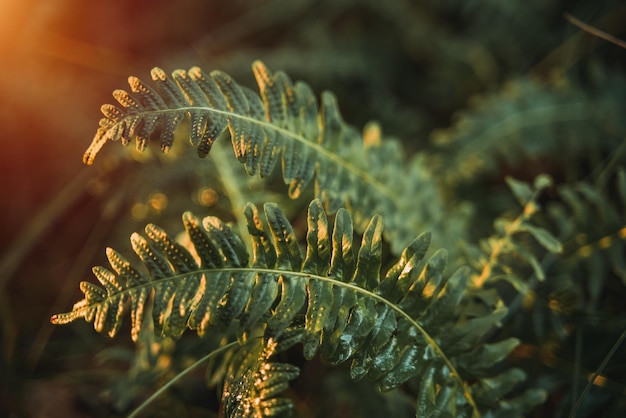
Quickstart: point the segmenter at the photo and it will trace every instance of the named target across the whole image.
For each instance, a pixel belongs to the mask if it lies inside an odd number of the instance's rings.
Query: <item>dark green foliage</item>
[[[98,331],[115,336],[126,314],[131,315],[131,337],[136,342],[145,323],[152,323],[159,338],[180,339],[187,328],[196,331],[200,338],[224,336],[215,353],[236,342],[239,346],[220,359],[208,382],[222,387],[222,408],[226,416],[288,416],[293,408],[292,400],[282,394],[300,368],[276,359],[294,344],[301,346],[305,363],[318,357],[331,366],[347,363],[352,380],[373,381],[382,392],[402,387],[415,399],[416,416],[522,416],[546,399],[546,383],[530,382],[524,370],[504,363],[533,329],[532,343],[559,345],[570,334],[567,316],[582,310],[580,294],[590,293],[586,311],[594,309],[605,288],[608,268],[624,281],[623,209],[626,184],[622,170],[613,180],[608,169],[597,176],[597,183],[560,184],[547,175],[538,175],[532,185],[508,176],[504,178],[522,210],[506,211],[493,222],[495,234],[471,244],[466,207],[451,192],[481,180],[484,175],[556,155],[555,166],[575,155],[586,154],[576,163],[595,166],[619,142],[612,126],[604,126],[618,107],[610,95],[595,98],[562,82],[549,85],[532,78],[513,83],[463,113],[455,126],[436,135],[446,146],[434,154],[420,153],[405,161],[399,142],[383,137],[377,123],[368,124],[361,134],[341,120],[333,94],[323,92],[320,105],[305,82],[292,83],[283,72],[271,73],[258,60],[253,66],[260,96],[217,70],[207,75],[197,68],[174,71],[171,77],[158,68],[151,71],[156,90],[131,76],[131,93],[120,90],[113,92],[121,107],[104,105],[101,126],[83,160],[90,165],[103,144],[109,140],[134,141],[141,152],[157,136],[164,152],[170,150],[184,135],[202,157],[211,155],[225,188],[233,191],[233,202],[242,200],[242,189],[226,183],[242,181],[223,160],[220,144],[229,139],[235,154],[249,175],[257,175],[269,183],[279,167],[291,199],[299,198],[312,182],[315,195],[305,219],[289,217],[277,204],[265,203],[262,213],[251,203],[239,214],[233,211],[241,237],[224,220],[212,215],[201,220],[187,211],[183,216],[185,247],[154,224],[131,236],[131,247],[142,262],[137,266],[112,249],[106,250],[111,268],[96,267],[92,270],[102,286],[81,282],[84,297],[71,312],[53,316],[53,323],[67,323],[83,317]],[[512,197],[498,193],[486,199],[472,196],[474,209],[495,208]],[[513,334],[498,329],[506,322],[527,327]],[[619,200],[599,191],[608,184],[618,190]],[[600,131],[608,133],[598,145],[585,139]],[[395,261],[384,255],[384,237],[389,239]],[[606,166],[618,165],[622,158],[619,149]],[[429,252],[431,240],[450,249]],[[580,168],[571,166],[564,178],[573,179]],[[456,270],[450,277],[443,272],[449,263]],[[526,311],[532,312],[532,328],[527,326]],[[578,277],[582,267],[592,277]],[[535,303],[547,294],[548,303]],[[187,130],[178,128],[186,120]]]
[[[513,323],[515,335],[543,345],[548,352],[572,339],[573,331],[582,342],[582,335],[603,332],[616,338],[623,331],[624,321],[621,317],[614,318],[606,314],[622,307],[624,278],[624,190],[625,179],[622,167],[612,172],[608,169],[601,173],[595,182],[586,181],[556,185],[546,176],[538,176],[533,184],[507,179],[512,192],[523,207],[522,213],[513,220],[510,214],[495,221],[496,234],[481,242],[479,247],[466,245],[467,261],[476,269],[471,281],[478,287],[499,287],[496,281],[505,280],[519,293],[509,304],[510,312],[505,320]],[[599,402],[608,408],[615,401],[613,397],[607,396]],[[601,362],[606,352],[602,350],[593,361],[593,367]],[[547,354],[547,363],[553,366],[556,359]],[[580,393],[575,389],[567,395],[575,399]],[[562,404],[559,416],[566,414],[567,407]],[[574,381],[585,382],[581,376],[574,375]],[[597,305],[600,299],[605,304],[601,307]]]
[[[552,179],[544,175],[537,177],[532,188],[529,184],[507,177],[507,182],[513,194],[522,207],[522,213],[513,220],[506,217],[498,218],[494,223],[495,234],[480,242],[480,246],[464,245],[467,262],[475,269],[475,274],[472,279],[472,284],[478,289],[483,288],[487,283],[502,280],[509,282],[516,290],[523,294],[528,292],[529,277],[533,276],[538,280],[543,282],[546,278],[546,274],[540,262],[539,256],[528,242],[529,236],[546,251],[557,254],[562,252],[562,245],[556,237],[548,230],[539,226],[534,219],[541,209],[538,199],[543,191],[552,185]]]
[[[484,416],[622,417],[625,410],[625,240],[626,84],[623,41],[626,12],[624,1],[502,0],[273,0],[214,2],[163,2],[151,9],[135,2],[81,2],[70,0],[54,8],[33,1],[27,13],[1,13],[10,19],[2,51],[7,60],[0,78],[4,176],[3,251],[0,258],[0,416],[218,416],[293,415],[311,418],[454,416],[469,414],[472,400]],[[86,160],[94,166],[77,170],[85,132],[93,128],[93,113],[123,74],[145,74],[157,62],[151,80],[132,77],[126,91],[116,90]],[[93,264],[96,279],[82,285],[86,298],[72,314],[92,321],[67,327],[49,327],[49,314],[69,309],[78,283]],[[307,204],[316,197],[326,209],[307,213]],[[99,147],[115,138],[134,147]],[[131,236],[148,223],[159,224]],[[121,334],[113,342],[102,334]]]
[[[484,377],[491,379],[489,371],[494,362],[504,359],[517,343],[514,339],[490,346],[481,342],[482,336],[499,323],[506,310],[496,299],[494,306],[484,306],[485,315],[467,317],[462,310],[469,277],[466,269],[459,270],[449,278],[444,275],[447,254],[442,249],[425,258],[430,239],[426,233],[413,241],[384,276],[380,276],[382,223],[379,217],[373,218],[365,229],[360,247],[353,244],[352,218],[341,208],[331,229],[319,200],[309,206],[306,256],[302,254],[290,223],[275,205],[266,203],[263,218],[252,205],[246,211],[253,248],[253,258],[249,258],[243,242],[220,220],[209,216],[201,222],[191,214],[184,214],[183,221],[192,245],[192,252],[179,245],[153,224],[146,227],[147,240],[136,233],[131,238],[133,248],[149,272],[145,276],[110,248],[107,253],[115,273],[97,266],[93,271],[104,288],[83,282],[84,300],[76,304],[72,312],[53,316],[53,323],[66,323],[82,317],[93,323],[96,330],[115,335],[126,312],[133,318],[132,335],[134,340],[140,331],[146,304],[150,299],[155,327],[159,335],[177,338],[189,327],[202,335],[214,326],[226,329],[234,320],[239,322],[238,337],[247,348],[252,334],[261,327],[264,344],[253,343],[256,348],[243,350],[231,363],[224,389],[224,403],[229,416],[279,416],[290,403],[274,398],[296,374],[296,368],[268,361],[282,341],[294,342],[294,326],[301,329],[305,357],[310,360],[318,351],[332,365],[352,359],[351,375],[354,380],[366,378],[376,381],[381,390],[390,390],[410,379],[416,378],[418,410],[430,414],[439,409],[455,416],[473,416],[477,405],[484,413],[497,406],[513,387],[487,397],[480,395]],[[239,402],[242,396],[252,400]]]
[[[543,256],[545,275],[551,279],[538,285],[534,296],[545,303],[536,303],[532,308],[535,337],[545,338],[554,330],[561,340],[567,337],[577,315],[586,314],[585,323],[593,328],[600,327],[611,333],[618,333],[624,323],[622,319],[604,320],[607,314],[622,305],[625,277],[624,254],[626,250],[624,228],[626,224],[624,195],[625,185],[624,171],[621,167],[612,175],[607,172],[599,180],[562,184],[552,189],[550,199],[545,202],[545,209],[536,219],[546,228],[550,228],[563,243],[562,257],[554,258]],[[605,185],[600,184],[603,177],[610,181]],[[599,305],[602,299],[603,306]]]
[[[433,132],[433,141],[448,154],[440,162],[445,165],[439,173],[451,184],[475,182],[477,177],[492,174],[503,167],[518,167],[523,164],[554,165],[564,168],[563,173],[571,181],[587,165],[596,166],[608,154],[619,146],[623,140],[624,127],[618,128],[615,124],[626,110],[622,98],[626,90],[623,80],[596,70],[591,88],[587,86],[577,86],[565,76],[560,76],[548,82],[531,76],[509,81],[495,92],[474,97],[469,108],[455,113],[453,126]]]
[[[557,189],[559,200],[552,203],[548,208],[549,219],[564,241],[568,242],[566,256],[559,267],[572,276],[577,283],[584,286],[590,305],[597,305],[605,288],[605,282],[611,274],[620,279],[622,284],[626,284],[626,265],[624,261],[626,230],[626,176],[622,168],[613,176],[611,188],[614,192],[603,192],[601,188],[589,182],[582,182],[563,185]]]

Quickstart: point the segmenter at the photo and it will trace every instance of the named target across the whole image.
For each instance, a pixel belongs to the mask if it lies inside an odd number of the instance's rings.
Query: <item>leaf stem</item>
[[[201,106],[178,106],[180,107],[145,111],[140,114],[143,118],[153,115],[172,113],[183,111],[187,112],[200,111],[222,115],[231,120],[242,120],[257,126],[263,129],[274,131],[283,136],[289,137],[307,147],[313,149],[316,153],[352,173],[366,184],[370,185],[376,192],[390,200],[397,205],[397,196],[384,184],[377,180],[369,174],[367,170],[359,167],[313,140],[308,139],[287,129],[275,125],[270,122],[239,114],[231,111],[216,109],[211,107]],[[125,119],[122,119],[107,130],[110,130],[123,123]],[[132,116],[137,118],[137,113]]]
[[[602,372],[607,365],[610,360],[615,353],[626,337],[626,330],[624,330],[613,346],[609,352],[605,357],[599,367],[589,379],[588,383],[574,405],[571,412],[569,416],[570,418],[574,418],[577,410],[581,405],[585,397],[593,385],[596,379]]]
[[[593,26],[587,24],[581,21],[568,13],[564,13],[565,19],[582,30],[591,34],[592,35],[611,43],[622,48],[626,49],[626,42]]]
[[[193,364],[189,366],[174,377],[144,401],[134,410],[129,414],[127,418],[136,418],[145,408],[170,387],[181,379],[198,366],[212,358],[226,351],[239,344],[236,340],[223,346],[211,352],[198,360]]]
[[[235,181],[238,177],[234,172],[231,163],[232,159],[226,157],[224,148],[224,144],[217,140],[213,145],[212,150],[209,154],[219,174],[220,180],[228,196],[232,210],[232,213],[235,217],[238,232],[247,246],[248,252],[252,254],[246,219],[243,215],[243,211],[246,201],[240,187],[240,182]]]

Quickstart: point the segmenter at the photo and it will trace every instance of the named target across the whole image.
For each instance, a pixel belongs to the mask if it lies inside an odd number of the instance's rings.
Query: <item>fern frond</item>
[[[526,183],[507,177],[507,182],[513,194],[523,208],[521,213],[515,219],[511,220],[504,217],[498,218],[494,223],[496,233],[481,242],[480,247],[464,244],[467,259],[476,272],[471,279],[474,287],[481,288],[489,281],[505,280],[524,295],[528,290],[528,276],[534,275],[539,281],[544,281],[546,276],[537,256],[528,245],[526,237],[530,236],[546,250],[553,253],[562,253],[562,243],[548,230],[539,226],[533,218],[538,214],[540,207],[538,200],[542,192],[552,185],[552,179],[545,175],[539,175],[532,186]],[[532,274],[526,274],[510,262],[517,263],[520,259],[532,269]]]
[[[581,286],[585,286],[592,306],[597,304],[604,290],[611,273],[620,279],[622,284],[626,285],[626,264],[623,256],[626,249],[626,216],[624,215],[626,206],[626,172],[621,166],[611,184],[612,193],[603,192],[599,186],[587,181],[561,185],[557,189],[559,199],[550,203],[547,213],[550,222],[567,243],[565,247],[565,255],[555,267],[559,269],[559,273],[569,275]]]
[[[442,167],[438,174],[445,177],[448,184],[462,184],[495,171],[505,164],[509,167],[519,167],[523,161],[538,162],[554,161],[571,180],[578,178],[580,171],[586,171],[586,165],[597,166],[605,156],[610,154],[623,142],[624,126],[614,126],[625,110],[622,99],[625,87],[623,81],[609,75],[598,75],[592,88],[582,88],[564,77],[548,82],[529,77],[509,81],[497,91],[472,98],[469,108],[457,112],[450,127],[433,132],[432,139],[447,154],[437,163]],[[588,138],[598,138],[594,142]]]
[[[349,209],[358,229],[362,231],[373,214],[383,214],[387,223],[387,230],[395,252],[400,252],[426,225],[436,232],[456,229],[448,234],[438,232],[437,236],[458,236],[458,222],[451,226],[449,219],[466,219],[458,212],[453,216],[445,211],[443,201],[422,157],[417,157],[406,163],[398,142],[387,138],[382,140],[379,127],[371,125],[365,136],[369,139],[364,142],[360,133],[342,120],[334,94],[323,91],[320,104],[310,88],[305,82],[292,82],[284,72],[271,73],[260,60],[252,64],[260,95],[237,83],[225,73],[216,70],[208,74],[195,66],[188,71],[175,70],[169,78],[163,70],[156,68],[151,71],[156,90],[135,77],[129,77],[131,91],[117,90],[113,94],[119,105],[103,105],[102,110],[105,117],[83,159],[86,164],[91,164],[105,142],[119,140],[126,145],[135,139],[138,150],[143,150],[152,136],[158,136],[163,152],[171,149],[176,129],[186,116],[190,121],[189,138],[201,157],[206,157],[215,141],[230,138],[235,155],[250,175],[257,174],[266,179],[279,164],[291,198],[297,198],[309,184],[314,183],[315,195],[323,201],[332,213],[343,206]],[[423,201],[429,205],[415,205]]]
[[[291,225],[276,204],[265,204],[263,216],[252,204],[245,211],[254,254],[251,259],[242,240],[218,218],[207,217],[202,222],[187,212],[182,218],[193,248],[193,255],[152,224],[146,227],[147,239],[135,233],[131,238],[133,248],[149,272],[148,276],[142,275],[111,249],[107,252],[116,274],[97,266],[94,271],[104,287],[82,283],[86,298],[77,304],[71,313],[53,316],[52,323],[64,323],[82,317],[93,322],[98,331],[106,330],[112,337],[119,329],[124,313],[129,312],[134,319],[132,335],[135,339],[147,296],[152,300],[155,329],[165,336],[179,337],[187,326],[203,336],[213,324],[225,329],[235,321],[239,329],[237,336],[244,343],[256,329],[262,328],[265,343],[252,365],[236,375],[252,390],[262,390],[255,383],[261,368],[257,362],[266,362],[273,351],[262,351],[289,338],[294,327],[301,330],[305,358],[310,359],[318,352],[333,365],[352,359],[351,374],[353,379],[368,378],[377,382],[380,389],[388,391],[411,379],[417,379],[418,405],[425,411],[443,410],[455,416],[477,415],[479,407],[488,410],[494,402],[477,405],[472,394],[479,388],[466,380],[480,382],[489,363],[508,354],[516,342],[486,346],[481,341],[485,334],[501,320],[506,311],[501,302],[485,307],[483,314],[468,317],[461,314],[469,275],[467,269],[460,269],[449,278],[444,275],[448,253],[441,249],[425,260],[430,241],[430,234],[422,234],[405,249],[397,262],[381,275],[382,219],[375,215],[366,226],[360,247],[353,243],[352,220],[345,209],[338,210],[332,228],[318,199],[309,205],[306,254],[302,253]],[[473,369],[468,363],[469,357],[476,364]]]
[[[560,343],[571,333],[572,323],[579,318],[571,315],[593,312],[606,290],[626,283],[626,268],[623,257],[626,246],[624,239],[626,235],[624,208],[626,204],[626,175],[620,167],[615,177],[607,176],[612,192],[603,191],[601,186],[588,181],[555,185],[544,175],[538,176],[533,184],[507,179],[512,192],[523,207],[522,213],[514,219],[503,217],[495,221],[496,233],[480,243],[480,247],[465,245],[468,263],[476,270],[471,282],[478,288],[501,279],[509,282],[520,294],[511,306],[524,307],[532,321],[533,337],[541,340],[555,338]],[[514,320],[527,328],[529,323],[523,323],[520,315]],[[619,296],[615,295],[615,303],[619,304]]]

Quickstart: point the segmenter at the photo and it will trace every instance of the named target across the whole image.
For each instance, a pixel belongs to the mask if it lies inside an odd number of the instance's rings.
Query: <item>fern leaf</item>
[[[298,198],[309,184],[314,183],[315,193],[332,213],[341,207],[348,207],[358,230],[363,231],[373,214],[382,214],[388,224],[386,230],[395,251],[400,251],[427,225],[441,232],[436,236],[456,238],[461,229],[449,218],[466,219],[462,216],[446,216],[443,200],[422,157],[416,157],[407,164],[398,142],[390,139],[380,140],[380,129],[376,130],[378,137],[365,143],[357,130],[343,121],[335,98],[331,92],[323,92],[319,104],[310,87],[302,82],[292,82],[284,72],[271,73],[263,63],[257,61],[252,65],[260,95],[238,84],[224,72],[216,71],[207,74],[195,66],[188,71],[175,70],[169,78],[162,69],[154,68],[151,73],[156,88],[152,89],[135,77],[129,78],[131,93],[116,89],[114,96],[120,106],[105,105],[102,109],[104,117],[90,147],[85,151],[83,162],[91,164],[105,142],[119,140],[125,145],[134,139],[139,150],[144,149],[150,137],[158,136],[163,152],[171,148],[175,131],[186,115],[189,121],[189,140],[202,158],[209,153],[214,142],[222,137],[230,137],[235,156],[243,163],[248,174],[267,178],[279,164],[291,198]],[[415,202],[428,202],[427,206],[416,208]]]
[[[303,347],[305,358],[312,358],[319,348],[325,324],[329,321],[330,310],[333,299],[333,289],[329,283],[317,280],[310,280],[308,288],[308,305],[305,324],[306,334]],[[330,262],[331,246],[326,215],[317,205],[311,205],[308,218],[307,247],[307,253],[302,272],[319,275],[326,276]]]
[[[495,234],[481,242],[480,248],[469,245],[465,247],[467,261],[477,270],[472,279],[472,284],[477,288],[482,288],[487,281],[505,280],[524,295],[529,291],[528,285],[529,279],[533,275],[540,281],[544,281],[546,276],[544,269],[539,263],[537,252],[529,246],[526,238],[530,236],[547,251],[557,254],[563,251],[561,242],[548,230],[540,226],[536,218],[540,211],[539,198],[544,191],[552,185],[552,181],[547,175],[538,175],[533,185],[509,178],[507,180],[512,192],[523,207],[521,213],[512,221],[505,216],[497,219],[494,223]],[[528,266],[532,267],[532,272],[524,271]],[[520,265],[519,260],[525,261]]]
[[[626,218],[623,213],[626,203],[623,197],[626,189],[626,177],[624,169],[620,168],[616,173],[612,193],[602,191],[600,187],[588,181],[561,185],[557,189],[559,200],[550,203],[547,209],[548,219],[556,228],[557,232],[567,243],[564,251],[566,255],[557,266],[559,273],[572,277],[579,285],[583,284],[587,287],[586,291],[592,304],[597,304],[611,274],[620,279],[621,284],[626,284],[626,266],[623,255],[626,250]]]
[[[298,368],[289,364],[268,361],[276,351],[278,344],[275,342],[265,345],[258,339],[251,348],[249,344],[240,347],[230,361],[230,366],[223,387],[222,398],[225,416],[230,417],[253,418],[290,416],[293,408],[293,403],[287,398],[278,397],[288,386],[288,382],[298,376],[299,372]]]
[[[440,160],[441,169],[438,174],[445,177],[446,184],[463,184],[492,172],[505,165],[509,167],[519,166],[525,161],[556,160],[559,167],[567,167],[566,174],[586,171],[586,164],[596,165],[606,155],[612,154],[622,141],[622,136],[609,128],[611,120],[619,120],[619,115],[624,112],[624,103],[617,98],[624,95],[624,82],[609,74],[600,74],[592,82],[593,86],[578,86],[576,81],[561,77],[548,82],[529,76],[509,81],[498,90],[484,95],[473,97],[469,107],[456,113],[451,127],[435,131],[432,136],[434,142],[450,153]],[[597,141],[587,141],[590,136],[601,138]]]
[[[345,209],[338,210],[332,228],[318,199],[309,205],[306,253],[302,254],[292,227],[282,211],[274,204],[265,204],[263,215],[251,204],[245,210],[254,256],[251,260],[244,244],[230,228],[217,218],[207,217],[201,222],[189,213],[183,215],[183,222],[200,261],[200,266],[191,254],[154,225],[146,226],[146,238],[134,233],[131,238],[133,248],[149,272],[148,276],[141,275],[111,249],[108,253],[116,274],[98,266],[94,271],[102,286],[82,284],[86,299],[76,304],[72,312],[52,317],[52,323],[66,323],[81,317],[93,322],[96,329],[112,336],[118,331],[124,314],[130,312],[136,328],[148,298],[152,300],[155,330],[163,336],[179,337],[187,327],[203,335],[213,324],[227,330],[236,321],[237,336],[242,343],[261,330],[264,337],[255,354],[229,373],[238,383],[226,387],[225,392],[264,400],[264,392],[269,398],[265,417],[282,411],[285,404],[272,398],[294,374],[274,370],[283,377],[275,381],[261,374],[274,368],[268,362],[273,345],[294,340],[293,331],[299,332],[306,359],[318,353],[332,365],[352,360],[351,375],[354,379],[369,378],[383,390],[390,390],[410,380],[418,382],[418,403],[431,413],[436,409],[468,417],[478,412],[469,384],[455,367],[460,366],[476,382],[489,375],[482,367],[468,367],[468,359],[478,359],[483,366],[487,360],[504,358],[514,346],[511,342],[487,347],[481,340],[492,327],[496,326],[506,311],[501,302],[494,311],[486,305],[484,314],[462,319],[458,311],[466,291],[469,275],[467,269],[461,269],[448,278],[444,273],[447,256],[441,249],[425,259],[431,236],[425,233],[413,241],[381,280],[382,220],[377,215],[371,219],[358,246],[353,241],[352,219]],[[225,401],[227,410],[238,416],[251,411]]]

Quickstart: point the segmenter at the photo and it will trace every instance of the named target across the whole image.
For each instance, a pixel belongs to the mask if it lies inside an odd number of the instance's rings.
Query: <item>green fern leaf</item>
[[[626,186],[626,175],[623,168],[619,168],[615,174],[613,192],[603,191],[600,186],[587,181],[560,185],[557,189],[559,199],[550,203],[547,208],[548,222],[555,227],[556,232],[567,243],[564,247],[565,256],[555,267],[563,274],[573,278],[577,286],[584,284],[592,304],[598,303],[609,279],[611,274],[620,279],[621,283],[626,285],[626,266],[623,255],[626,250],[626,218],[624,210],[626,206],[625,192]]]
[[[112,336],[118,331],[124,314],[130,312],[133,322],[133,339],[148,299],[152,300],[155,329],[160,335],[178,338],[187,327],[204,335],[211,326],[235,329],[242,344],[261,331],[264,337],[256,353],[228,373],[236,383],[226,387],[225,392],[265,401],[263,416],[281,412],[286,404],[273,397],[294,374],[268,364],[274,345],[301,340],[306,359],[318,353],[332,365],[352,360],[351,375],[354,379],[370,378],[383,390],[390,390],[410,380],[417,381],[418,405],[425,411],[441,410],[461,417],[477,414],[479,406],[488,411],[490,405],[477,405],[471,396],[474,390],[456,368],[461,367],[476,383],[489,374],[481,367],[470,368],[467,361],[474,358],[483,367],[488,360],[504,358],[514,346],[511,342],[487,346],[481,340],[490,329],[498,324],[506,310],[500,302],[495,310],[485,306],[485,314],[463,319],[459,312],[469,279],[468,269],[461,269],[448,278],[445,273],[447,253],[441,249],[425,259],[431,236],[425,233],[413,241],[381,280],[382,220],[377,215],[370,220],[358,248],[353,241],[352,219],[344,208],[337,211],[332,228],[318,199],[310,203],[308,215],[307,250],[303,256],[291,224],[275,204],[265,204],[263,216],[252,204],[245,209],[254,257],[250,259],[244,244],[230,228],[217,218],[207,217],[201,222],[189,213],[183,215],[183,221],[198,260],[155,225],[146,226],[146,238],[134,233],[130,242],[149,274],[143,276],[112,250],[107,251],[116,274],[99,266],[93,270],[103,287],[83,283],[84,300],[76,304],[71,313],[53,316],[52,323],[66,323],[81,317],[93,322],[96,329]],[[226,408],[235,415],[251,412],[251,404],[242,412],[229,395]],[[281,376],[276,382],[262,374],[272,369]]]
[[[562,252],[562,244],[550,231],[540,226],[537,217],[542,206],[538,203],[540,195],[553,183],[547,175],[539,175],[532,186],[524,182],[507,178],[507,182],[516,198],[523,207],[521,213],[513,220],[509,219],[507,215],[497,219],[494,223],[495,234],[480,243],[480,248],[467,244],[464,249],[466,253],[466,258],[476,272],[472,279],[472,284],[477,288],[481,288],[489,281],[505,280],[520,292],[524,294],[529,291],[528,283],[533,275],[540,281],[545,280],[546,274],[538,259],[537,251],[531,246],[526,238],[530,236],[547,251],[557,254]],[[525,271],[529,265],[533,273]]]
[[[594,165],[606,155],[613,153],[621,144],[624,136],[609,128],[611,120],[619,120],[624,111],[623,97],[624,84],[621,78],[608,74],[596,74],[590,85],[580,86],[577,81],[561,77],[547,82],[531,75],[508,81],[496,91],[473,97],[468,108],[457,112],[450,127],[434,131],[432,140],[448,153],[436,164],[442,166],[438,173],[448,185],[463,184],[495,171],[504,166],[519,167],[525,161],[556,160],[557,166],[566,167],[565,174],[586,172],[586,164]],[[589,136],[602,139],[597,141],[588,141]],[[582,165],[581,156],[589,160]]]
[[[119,140],[125,145],[135,139],[139,151],[144,149],[150,137],[158,135],[163,152],[171,148],[175,131],[186,116],[189,121],[189,140],[202,158],[209,153],[214,142],[222,137],[230,137],[235,156],[243,163],[248,174],[267,178],[279,164],[291,198],[298,198],[309,184],[314,183],[315,193],[332,213],[344,206],[348,208],[357,228],[362,231],[373,214],[383,214],[387,224],[386,230],[395,251],[401,251],[427,224],[443,238],[457,239],[460,228],[448,219],[466,219],[460,213],[447,217],[443,201],[423,158],[418,156],[407,164],[398,141],[389,139],[381,140],[380,129],[369,126],[365,143],[357,130],[343,121],[332,93],[323,91],[319,105],[310,87],[302,82],[292,82],[284,72],[272,73],[259,60],[252,65],[260,95],[238,84],[225,73],[217,71],[207,74],[195,66],[188,71],[175,70],[169,78],[162,69],[154,68],[151,73],[156,88],[152,89],[135,77],[129,77],[131,93],[116,89],[114,96],[120,106],[106,105],[102,107],[104,117],[90,147],[85,151],[83,162],[91,164],[105,142]],[[416,202],[429,202],[422,207],[416,207]]]
[[[251,348],[249,343],[239,348],[230,360],[230,365],[223,385],[222,398],[225,416],[230,417],[253,418],[290,416],[293,408],[293,404],[290,399],[278,397],[288,386],[288,382],[298,376],[299,371],[298,367],[283,363],[269,362],[270,357],[277,351],[278,344],[274,342],[266,345],[261,340],[257,340]]]

